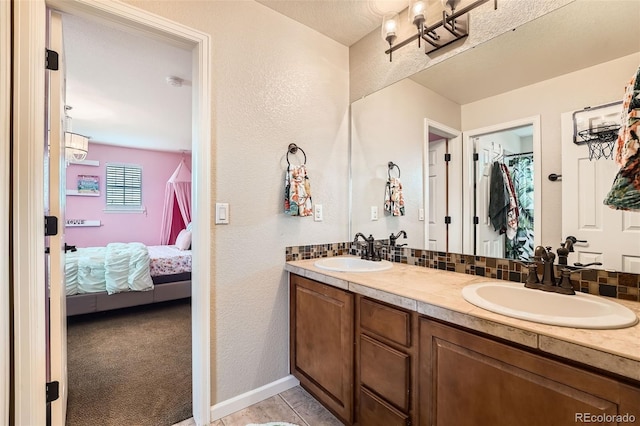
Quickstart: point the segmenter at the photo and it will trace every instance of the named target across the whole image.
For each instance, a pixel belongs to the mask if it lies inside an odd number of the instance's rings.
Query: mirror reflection
[[[565,178],[551,181],[548,175],[563,175],[565,145],[574,144],[562,116],[585,109],[621,100],[625,85],[640,66],[640,29],[634,22],[640,14],[640,2],[605,2],[579,0],[516,29],[352,103],[351,180],[352,198],[350,235],[359,232],[382,240],[404,229],[408,238],[396,241],[410,247],[527,260],[536,245],[551,246],[555,251],[570,235],[586,243],[577,242],[569,256],[569,264],[597,260],[605,263],[603,267],[640,273],[640,238],[636,238],[625,250],[622,264],[600,240],[589,241],[595,225],[573,226],[575,221],[567,213],[583,208],[583,216],[603,216],[572,200],[569,196],[590,191],[583,181],[579,189]],[[389,162],[398,164],[405,214],[395,215],[384,210]],[[491,191],[491,175],[495,165],[501,171],[508,199],[510,179],[515,206],[508,205],[512,218],[498,224],[499,216],[491,216],[492,203],[499,203],[499,189]],[[616,168],[597,165],[611,160],[591,161],[591,169],[607,169],[591,182],[594,194],[601,181],[612,182]],[[640,229],[640,212],[627,212],[624,220],[635,233]],[[587,147],[576,145],[570,160],[589,161]],[[592,31],[594,21],[601,31]]]

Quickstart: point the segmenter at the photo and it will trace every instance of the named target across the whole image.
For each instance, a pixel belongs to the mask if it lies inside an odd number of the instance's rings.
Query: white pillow
[[[175,244],[179,250],[187,250],[190,248],[191,244],[192,236],[191,232],[186,230],[187,229],[182,229],[184,230],[181,230],[176,239]]]

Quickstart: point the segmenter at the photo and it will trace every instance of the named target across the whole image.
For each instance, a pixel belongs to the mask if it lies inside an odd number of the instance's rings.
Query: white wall
[[[212,267],[212,405],[284,377],[289,373],[288,346],[288,291],[286,275],[283,270],[285,246],[348,240],[348,184],[348,48],[253,1],[166,1],[129,0],[132,4],[212,35],[213,126],[215,170],[211,202],[230,202],[230,224],[215,226]],[[306,152],[314,202],[324,205],[324,222],[314,222],[312,218],[287,217],[283,212],[284,177],[286,147],[293,141]]]
[[[560,115],[565,112],[579,110],[585,107],[600,105],[621,100],[624,93],[624,88],[637,69],[640,62],[640,53],[634,54],[499,95],[468,104],[462,106],[462,130],[466,131],[493,125],[535,115],[541,114],[541,132],[542,160],[536,162],[535,167],[542,167],[542,244],[556,246],[563,240],[561,233],[562,183],[549,181],[546,177],[552,173],[561,174],[561,140]]]
[[[407,232],[408,238],[400,240],[399,244],[408,243],[408,247],[424,247],[424,221],[418,221],[418,209],[424,207],[424,193],[422,159],[424,140],[424,119],[428,118],[455,129],[460,129],[460,106],[411,80],[406,79],[357,101],[352,104],[352,201],[352,233],[361,232],[367,235],[372,234],[377,239],[383,239],[402,229]],[[405,217],[386,216],[383,209],[384,193],[389,160],[400,166],[405,204]],[[370,221],[370,206],[378,206],[379,217],[377,221]],[[395,169],[392,176],[398,176]]]

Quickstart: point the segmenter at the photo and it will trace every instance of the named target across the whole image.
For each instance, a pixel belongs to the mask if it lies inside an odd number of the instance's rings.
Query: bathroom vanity
[[[599,424],[632,424],[640,421],[640,325],[621,329],[591,330],[545,325],[508,317],[481,309],[465,301],[460,293],[465,286],[487,280],[481,277],[395,263],[391,269],[377,272],[335,272],[317,268],[313,259],[287,262],[285,269],[290,272],[290,351],[291,371],[304,387],[346,424],[373,425],[560,425],[603,420]],[[640,310],[639,303],[619,301],[637,314]]]

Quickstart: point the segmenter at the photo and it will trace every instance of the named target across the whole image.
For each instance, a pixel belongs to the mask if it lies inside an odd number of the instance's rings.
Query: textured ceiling
[[[606,1],[580,0],[569,4],[465,52],[415,74],[411,79],[462,105],[562,75],[640,51],[640,0],[610,0]]]
[[[408,0],[315,0],[255,0],[258,2],[313,29],[346,46],[350,46],[381,25],[383,15],[388,12],[398,12],[408,7]]]

